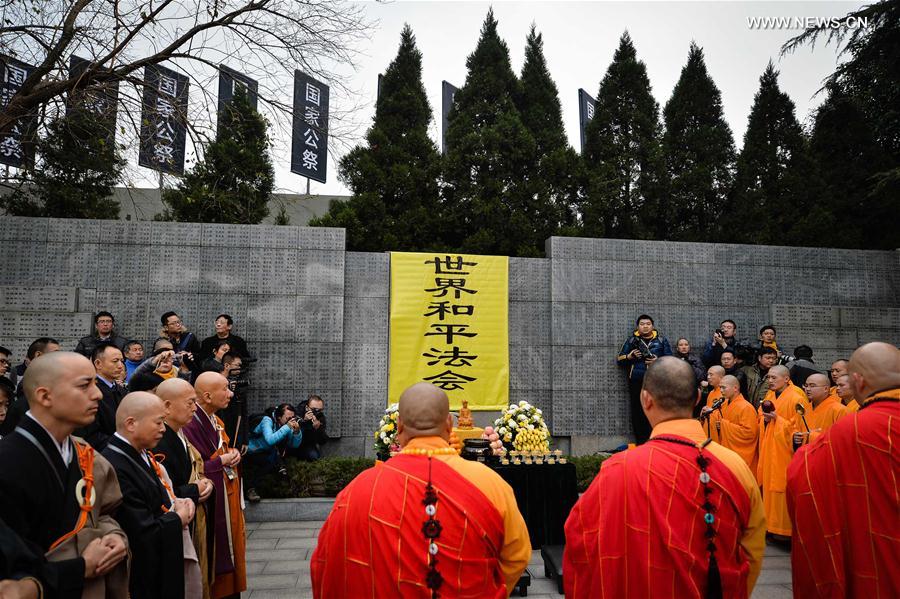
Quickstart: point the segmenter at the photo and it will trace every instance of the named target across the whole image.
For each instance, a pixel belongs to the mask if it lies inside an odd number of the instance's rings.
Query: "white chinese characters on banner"
[[[326,179],[327,162],[329,91],[328,86],[296,70],[294,89],[294,110],[291,161],[291,171],[311,179],[324,183]]]
[[[32,162],[33,154],[30,147],[26,148],[26,138],[30,138],[36,126],[36,119],[33,115],[19,119],[14,122],[9,130],[0,136],[0,163],[19,168],[24,167]],[[0,73],[3,77],[0,81],[0,110],[4,109],[14,98],[26,81],[34,67],[0,54]]]

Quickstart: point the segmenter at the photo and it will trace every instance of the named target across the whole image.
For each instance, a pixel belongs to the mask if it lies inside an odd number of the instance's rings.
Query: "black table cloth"
[[[571,509],[578,498],[575,466],[569,462],[565,464],[497,465],[493,468],[512,488],[515,494],[518,506],[527,525],[533,550],[545,545],[560,545],[565,543],[564,525]]]

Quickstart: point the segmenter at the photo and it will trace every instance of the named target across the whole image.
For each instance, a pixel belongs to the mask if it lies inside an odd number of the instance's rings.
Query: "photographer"
[[[240,449],[242,454],[246,453],[248,446],[248,415],[246,393],[250,385],[248,374],[249,367],[244,365],[243,359],[239,355],[229,352],[222,357],[222,369],[221,373],[229,381],[229,387],[234,394],[228,407],[218,412],[218,416],[222,419],[226,433],[232,440],[233,446]]]
[[[296,449],[300,446],[302,437],[301,427],[294,408],[289,404],[281,404],[274,408],[267,409],[265,414],[255,424],[250,435],[248,451],[245,459],[248,465],[248,482],[247,499],[252,502],[258,502],[260,497],[256,490],[258,481],[267,474],[276,470],[284,477],[288,474],[283,461],[284,454],[292,449]]]
[[[152,391],[164,380],[177,376],[186,380],[190,381],[191,375],[192,355],[186,352],[174,352],[172,343],[166,338],[158,338],[154,344],[152,356],[136,368],[131,377],[129,384],[129,391]]]
[[[326,418],[324,412],[324,401],[317,395],[310,395],[306,401],[300,403],[297,410],[303,435],[301,445],[297,448],[288,451],[289,455],[305,461],[315,461],[322,457],[321,445],[328,441],[326,430]]]
[[[711,339],[706,345],[702,358],[704,363],[707,368],[711,366],[720,364],[722,352],[727,349],[734,350],[737,342],[736,335],[736,323],[730,319],[726,319],[721,322],[720,327],[714,331]]]
[[[640,394],[646,369],[660,357],[673,355],[668,340],[660,335],[654,327],[654,320],[649,316],[645,314],[638,317],[636,324],[637,328],[625,342],[617,358],[617,362],[620,367],[626,368],[629,393],[632,425],[636,443],[640,444],[648,440],[651,430],[650,424],[645,415],[640,403]]]

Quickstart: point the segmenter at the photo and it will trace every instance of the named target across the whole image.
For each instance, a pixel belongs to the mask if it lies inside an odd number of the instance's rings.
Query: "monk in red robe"
[[[690,416],[697,397],[695,378],[691,366],[675,357],[662,357],[647,369],[640,398],[643,409],[653,428],[650,440],[642,446],[617,454],[605,461],[595,479],[573,508],[565,524],[566,542],[563,566],[566,599],[595,598],[655,598],[749,597],[760,570],[765,541],[765,526],[761,499],[755,478],[741,456],[708,439],[699,422]]]
[[[868,399],[859,412],[844,417],[819,439],[799,451],[788,471],[788,507],[794,526],[792,559],[794,597],[813,598],[863,597],[868,598],[897,597],[900,589],[900,567],[896,564],[900,550],[900,494],[897,483],[897,457],[900,444],[900,350],[890,344],[875,342],[859,347],[850,360],[849,373],[857,395]]]
[[[701,413],[701,419],[705,414],[708,419],[710,436],[712,440],[740,455],[753,473],[757,468],[758,444],[758,424],[756,411],[741,393],[739,380],[734,375],[726,375],[721,379],[720,388],[724,400],[719,409],[714,410],[710,407],[704,407]]]
[[[757,473],[757,479],[761,487],[766,517],[767,530],[779,541],[787,542],[791,534],[791,523],[788,516],[785,495],[786,473],[788,465],[793,457],[793,433],[806,430],[796,408],[798,404],[808,413],[811,407],[803,391],[791,383],[789,369],[780,365],[771,367],[767,375],[769,390],[759,408],[759,420],[760,440]],[[773,403],[775,408],[774,412],[766,412],[764,408],[767,401]]]
[[[312,589],[314,598],[430,598],[434,589],[443,597],[494,599],[507,598],[529,561],[531,550],[528,532],[510,486],[485,465],[460,458],[448,443],[452,427],[447,394],[431,384],[419,383],[404,391],[399,400],[398,440],[403,448],[402,453],[360,474],[338,495],[333,508],[319,534],[317,547],[311,558]]]
[[[233,395],[224,376],[214,372],[206,372],[197,377],[195,384],[198,407],[193,419],[182,429],[189,442],[199,451],[204,462],[204,475],[213,482],[215,499],[215,511],[213,515],[215,535],[214,547],[210,551],[214,552],[215,566],[215,577],[211,590],[211,598],[216,599],[237,594],[246,589],[246,541],[243,511],[241,507],[241,482],[236,468],[241,458],[240,452],[229,444],[230,440],[224,431],[224,424],[215,412],[228,406]]]

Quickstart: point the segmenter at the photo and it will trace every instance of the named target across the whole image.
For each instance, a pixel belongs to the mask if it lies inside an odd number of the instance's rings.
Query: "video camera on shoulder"
[[[241,368],[232,370],[227,377],[229,384],[229,388],[234,392],[245,389],[250,386],[251,382],[249,375],[250,367],[244,364]]]

